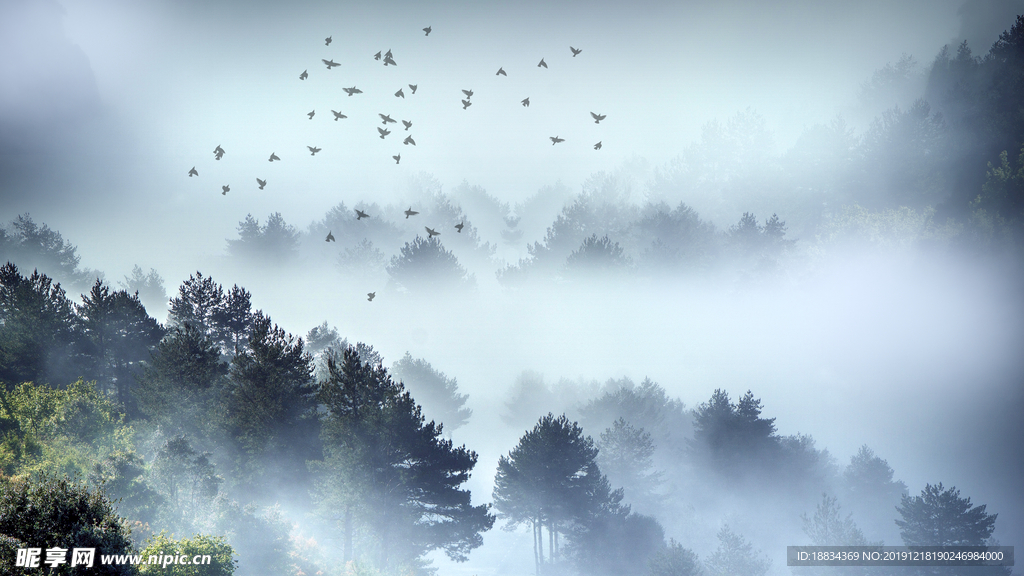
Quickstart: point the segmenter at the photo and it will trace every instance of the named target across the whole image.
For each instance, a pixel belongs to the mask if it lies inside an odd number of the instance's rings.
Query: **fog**
[[[159,272],[169,298],[197,270],[221,284],[249,289],[253,306],[296,337],[325,322],[350,343],[370,344],[389,368],[407,353],[457,381],[473,413],[466,425],[446,432],[480,456],[468,484],[475,505],[491,501],[497,463],[543,415],[565,413],[596,440],[609,424],[587,427],[584,406],[622,381],[653,380],[690,412],[722,388],[736,401],[750,389],[782,436],[806,434],[843,469],[864,444],[886,461],[914,497],[929,483],[953,486],[998,517],[993,539],[1014,546],[1024,535],[1024,423],[1024,332],[1019,252],[983,254],[907,241],[897,232],[842,238],[840,205],[872,207],[870,198],[820,194],[833,184],[782,185],[783,176],[811,166],[807,133],[840,118],[858,139],[892,105],[908,109],[924,92],[927,68],[943,46],[967,41],[979,56],[1024,12],[1024,2],[969,0],[590,3],[395,2],[196,2],[100,0],[6,0],[0,11],[0,123],[0,222],[28,213],[76,245],[81,264],[115,285],[137,266]],[[727,523],[773,560],[771,574],[788,574],[784,546],[807,544],[798,514],[813,514],[821,492],[762,499],[738,484],[711,491],[712,481],[682,465],[659,462],[667,504],[657,518],[670,536],[705,559],[716,549],[715,533]],[[661,271],[643,267],[651,243],[632,227],[659,202],[688,205],[721,236],[750,211],[763,223],[774,212],[788,227],[789,247],[764,262],[729,253],[712,263]],[[473,279],[461,290],[426,289],[393,281],[384,265],[431,226]],[[533,570],[528,530],[502,531],[500,519],[465,564],[430,555],[440,574],[523,574]],[[294,258],[279,264],[229,248],[247,214],[264,224],[276,212],[302,236]],[[591,275],[568,273],[563,263],[592,233],[619,241],[637,268]],[[908,81],[885,93],[868,91],[872,75],[907,56],[918,63]],[[516,386],[527,370],[543,378],[545,402],[515,407]],[[329,548],[340,547],[338,534],[314,526],[306,510],[285,509],[288,519]],[[381,261],[358,269],[342,261],[365,234],[381,252]],[[732,128],[750,130],[749,149],[720,152],[713,127]],[[577,202],[591,227],[552,235],[556,220]],[[906,229],[956,193],[950,192],[907,216]],[[869,539],[899,545],[896,527],[869,534]],[[383,140],[379,113],[400,121]],[[384,67],[372,55],[390,49],[397,65]],[[535,242],[552,250],[546,262],[529,248]],[[526,271],[522,282],[507,281],[509,266]],[[150,314],[164,323],[168,310],[146,304]],[[355,221],[354,208],[370,211],[369,225]],[[342,203],[351,223],[328,214]],[[708,166],[730,167],[717,182]],[[826,161],[815,174],[840,174]],[[589,113],[608,115],[597,125]]]

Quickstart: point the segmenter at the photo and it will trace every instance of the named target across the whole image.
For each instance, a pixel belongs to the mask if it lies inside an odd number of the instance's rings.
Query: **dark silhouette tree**
[[[631,259],[625,255],[623,249],[618,242],[612,242],[607,235],[599,238],[594,234],[585,239],[578,249],[572,252],[568,257],[565,264],[566,270],[572,273],[592,273],[607,272],[627,269],[631,264]]]
[[[27,213],[16,217],[10,226],[10,230],[2,233],[0,260],[13,262],[25,269],[37,269],[53,278],[57,278],[71,285],[80,286],[89,282],[91,272],[79,269],[80,258],[77,253],[77,248],[69,241],[65,240],[59,232],[52,230],[45,224],[39,225]]]
[[[123,290],[113,292],[98,279],[89,294],[83,296],[83,302],[76,309],[86,339],[90,345],[89,350],[95,361],[95,375],[102,388],[113,388],[117,398],[129,415],[137,415],[133,391],[142,363],[150,357],[150,350],[159,343],[164,334],[162,326],[148,314],[138,297]]]
[[[81,377],[92,375],[92,368],[80,322],[72,303],[61,286],[37,271],[25,278],[13,263],[9,262],[0,269],[0,379],[8,388],[23,382],[48,383],[56,387],[66,386]]]
[[[927,484],[919,496],[911,497],[905,495],[897,509],[902,519],[897,519],[896,523],[899,527],[904,544],[908,546],[983,546],[994,530],[997,514],[987,514],[985,505],[973,506],[969,498],[960,498],[960,492],[953,487],[945,490],[940,482],[936,485]]]
[[[547,526],[549,538],[549,564],[559,560],[559,534],[566,534],[574,529],[585,530],[590,527],[589,520],[620,512],[621,490],[612,491],[607,480],[601,473],[596,461],[598,450],[589,436],[584,436],[582,428],[564,415],[557,417],[549,413],[521,438],[517,446],[506,456],[500,456],[493,492],[494,506],[506,523],[505,530],[513,530],[524,524],[530,525],[533,531],[536,571],[540,572],[544,564],[543,528]]]
[[[347,347],[341,363],[328,359],[329,377],[319,385],[318,399],[322,407],[322,432],[325,460],[311,465],[317,475],[317,498],[322,508],[342,523],[345,561],[360,557],[372,560],[380,570],[415,566],[427,552],[441,548],[454,561],[466,561],[469,552],[482,544],[481,534],[495,522],[486,505],[472,506],[469,492],[459,487],[467,481],[477,458],[476,453],[442,438],[442,425],[425,421],[420,410],[402,384],[394,382],[380,363],[373,365],[363,362],[354,347]],[[355,551],[357,533],[366,534],[362,555]]]
[[[694,438],[691,448],[721,470],[735,470],[740,466],[756,465],[760,468],[772,461],[779,452],[779,439],[775,432],[774,418],[768,419],[761,418],[761,400],[755,399],[749,390],[738,403],[733,404],[724,390],[716,389],[709,401],[701,404],[694,410]]]
[[[598,458],[598,463],[612,485],[622,487],[625,501],[634,509],[646,514],[653,514],[659,511],[663,498],[658,492],[663,477],[654,467],[653,456],[656,448],[650,433],[633,426],[620,417],[601,434],[598,444],[600,450]]]

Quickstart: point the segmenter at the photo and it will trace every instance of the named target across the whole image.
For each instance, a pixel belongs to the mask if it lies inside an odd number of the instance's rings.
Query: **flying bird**
[[[369,217],[369,215],[362,211],[358,209],[354,209],[357,215],[357,221],[360,220],[365,217]]]
[[[273,151],[268,160],[270,162],[274,162],[272,161],[276,160],[280,161],[280,159]]]
[[[317,152],[322,151],[320,150],[322,149],[311,146],[307,146],[307,147],[311,152],[311,156],[314,156]]]
[[[541,67],[548,68],[548,66],[546,63],[543,58],[542,58],[538,65],[536,66]]]
[[[329,46],[332,41],[332,37],[330,36],[325,39],[325,45]]]
[[[473,91],[471,90],[464,90],[463,88],[462,92],[466,95],[467,99],[471,98],[473,94]]]
[[[190,177],[194,176],[198,176],[198,173],[195,167],[191,167],[193,168],[188,172],[188,176]]]
[[[595,124],[598,124],[600,121],[605,119],[607,115],[601,115],[590,112],[591,116],[595,119]]]
[[[529,97],[528,97],[521,101],[521,104],[525,107],[529,107],[530,105],[530,101]]]
[[[417,89],[418,85],[410,85],[412,84],[408,85],[410,87],[412,95],[413,94],[415,94]]]
[[[403,90],[403,89],[400,88],[395,94],[395,97],[400,97],[404,99],[405,97]]]
[[[343,91],[347,93],[350,97],[354,94],[362,93],[363,92],[354,86],[350,88],[343,88]]]
[[[374,55],[374,59],[379,61],[381,58],[381,52],[379,51]]]
[[[300,80],[304,80],[308,77],[308,73],[305,69],[304,72],[299,75]]]
[[[336,121],[340,119],[348,118],[347,117],[347,116],[337,111],[331,110],[335,118],[333,119]]]
[[[391,157],[396,161],[396,165],[400,163],[400,154],[396,155]]]
[[[407,145],[411,144],[415,146],[416,144],[411,135],[409,136],[408,136],[404,139],[403,144]]]
[[[219,144],[215,149],[214,152],[215,155],[217,160],[221,159],[221,158],[225,153],[225,152]]]
[[[582,52],[582,49],[577,49],[571,46],[570,47],[570,48],[573,54],[573,58]]]
[[[423,28],[424,33],[425,31],[425,36],[429,36],[430,31],[431,33],[432,28],[433,27],[429,26],[425,28]]]
[[[435,231],[428,227],[425,227],[426,230],[428,234],[428,239],[434,236],[439,236],[440,234],[441,233]]]
[[[407,220],[410,216],[419,214],[419,212],[415,211],[412,210],[410,205],[410,208],[404,212],[406,216]]]
[[[379,127],[376,129],[378,130],[380,134],[380,138],[383,139],[388,135],[390,134],[390,131],[385,128],[383,129]]]
[[[507,77],[507,73],[503,70],[503,67],[500,67],[498,71],[497,70],[496,75],[502,75]]]
[[[375,292],[372,292],[367,294],[368,296],[368,301],[372,301],[373,300],[375,296]]]
[[[314,117],[315,113],[315,110],[314,110],[309,113],[307,113],[307,117],[308,116],[310,120]]]
[[[390,49],[384,54],[385,59],[388,59],[393,58],[393,55]]]
[[[230,191],[229,185],[223,185],[222,188],[222,195],[226,195],[228,191]]]
[[[258,178],[256,178],[260,190],[263,190],[267,182]]]
[[[396,121],[391,118],[390,115],[379,114],[379,115],[382,119],[382,124],[392,123],[396,123]]]
[[[464,227],[464,223],[460,222],[459,224],[455,225],[456,230],[457,228],[458,233],[461,233],[462,228]]]
[[[337,241],[330,230],[325,240],[327,242]]]
[[[461,100],[462,103],[464,107],[464,110],[468,108],[472,103],[470,101],[466,100]]]
[[[602,147],[602,142],[600,141],[594,145],[594,149],[596,150],[600,150]]]
[[[397,66],[397,64],[393,58],[389,56],[388,56],[384,58],[384,65],[386,66],[390,64],[391,65]]]
[[[554,145],[561,142],[564,142],[564,139],[562,139],[557,136],[555,137],[549,137],[553,144]]]
[[[329,70],[333,68],[333,67],[340,66],[340,64],[333,61],[333,59],[331,60],[322,59],[322,60]]]
[[[402,120],[403,125],[405,126],[405,130],[407,130],[412,126],[412,122],[410,121]]]

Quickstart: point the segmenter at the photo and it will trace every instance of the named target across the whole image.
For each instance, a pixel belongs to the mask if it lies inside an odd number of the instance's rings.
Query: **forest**
[[[764,576],[770,574],[1012,574],[1009,568],[925,569],[786,568],[777,558],[787,545],[999,545],[992,535],[1004,523],[1020,522],[936,477],[913,491],[886,458],[865,443],[849,460],[839,460],[807,433],[786,434],[769,391],[758,382],[738,382],[689,406],[652,378],[551,379],[527,368],[515,375],[492,426],[516,437],[496,451],[497,468],[478,466],[494,442],[457,434],[479,416],[472,394],[455,377],[409,351],[395,359],[346,334],[344,317],[306,328],[275,323],[271,277],[293,275],[309,292],[283,287],[290,301],[374,292],[369,303],[479,300],[491,291],[526,294],[603,289],[640,293],[659,282],[737,290],[789,287],[855,252],[984,262],[999,266],[1019,299],[1024,251],[1024,16],[1019,16],[989,49],[977,55],[967,43],[943,47],[925,67],[908,56],[879,70],[863,84],[863,105],[884,108],[861,134],[841,118],[806,128],[792,148],[775,155],[767,121],[751,108],[706,124],[700,136],[666,166],[639,165],[593,175],[577,194],[559,182],[518,203],[503,202],[468,181],[446,193],[429,176],[420,180],[414,219],[428,220],[444,235],[408,238],[406,204],[339,203],[301,230],[277,213],[245,217],[225,244],[225,277],[253,279],[248,288],[199,270],[174,287],[153,267],[110,282],[101,271],[83,268],[75,243],[29,214],[13,215],[0,235],[0,494],[0,573],[32,573],[15,565],[19,549],[95,547],[104,554],[210,554],[210,566],[50,566],[46,574],[292,575],[439,575],[485,552],[492,574],[670,576]],[[345,289],[318,287],[313,269],[332,269]],[[651,175],[639,201],[634,171]],[[505,259],[525,245],[526,258]]]

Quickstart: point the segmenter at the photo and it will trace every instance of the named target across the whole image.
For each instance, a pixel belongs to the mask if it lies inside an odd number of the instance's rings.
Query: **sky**
[[[311,2],[123,0],[0,0],[0,221],[27,212],[76,243],[84,265],[120,279],[136,264],[161,271],[171,291],[195,269],[214,270],[242,218],[278,212],[301,229],[340,202],[401,202],[424,180],[451,191],[464,181],[512,204],[558,182],[575,191],[594,173],[636,165],[664,166],[698,138],[705,123],[751,108],[765,117],[779,152],[789,147],[805,127],[843,115],[862,131],[869,117],[857,106],[860,87],[876,70],[908,53],[926,66],[942,46],[966,40],[983,54],[1024,2],[969,0],[846,1],[832,0],[637,2]],[[1005,319],[1006,304],[1020,308],[992,268],[953,269],[897,259],[853,260],[822,272],[797,290],[740,295],[707,287],[661,286],[635,302],[621,292],[568,296],[558,292],[532,300],[491,292],[469,302],[437,302],[424,311],[407,302],[383,303],[373,310],[344,303],[332,286],[317,286],[309,299],[288,298],[304,286],[300,278],[268,279],[256,273],[223,272],[217,280],[248,286],[257,305],[296,334],[327,320],[349,338],[373,343],[391,363],[408,350],[460,380],[482,420],[495,417],[514,375],[528,367],[557,378],[652,377],[693,407],[721,385],[737,396],[750,387],[765,398],[783,433],[809,432],[844,462],[865,442],[885,456],[914,492],[938,478],[971,487],[979,502],[1001,503],[1006,519],[1022,518],[1018,470],[983,438],[1022,434],[1006,413],[982,425],[1005,393],[1020,407],[1019,329]],[[516,431],[481,441],[484,455],[471,487],[488,495],[495,460],[515,442]],[[414,122],[408,133],[397,123],[380,139],[381,114]],[[941,445],[970,454],[971,467],[937,453]],[[1006,545],[1023,534],[1010,521],[1001,523]],[[385,66],[372,55],[391,49],[397,66]],[[350,97],[341,90],[354,85],[364,92]],[[908,430],[923,442],[899,441]],[[467,110],[462,90],[474,91]],[[321,58],[341,64],[328,71]],[[335,122],[331,109],[349,116]],[[607,115],[597,125],[590,112]],[[906,384],[893,388],[894,373]]]

